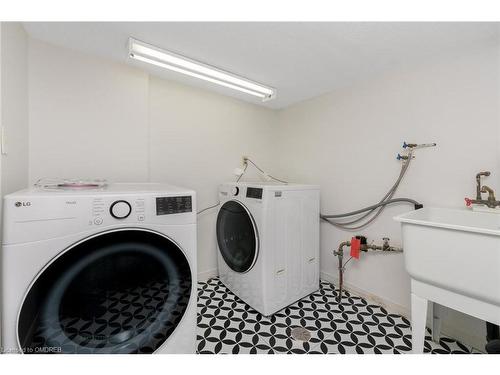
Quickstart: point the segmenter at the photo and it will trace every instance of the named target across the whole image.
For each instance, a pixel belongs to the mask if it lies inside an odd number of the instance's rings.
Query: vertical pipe
[[[343,251],[341,250],[338,255],[339,261],[338,269],[339,271],[339,285],[338,298],[337,298],[339,303],[341,303],[343,287]]]

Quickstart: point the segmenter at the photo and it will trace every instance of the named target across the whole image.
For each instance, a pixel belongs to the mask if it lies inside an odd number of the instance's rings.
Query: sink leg
[[[427,309],[428,304],[428,300],[416,295],[412,293],[411,296],[411,308],[412,342],[412,352],[417,354],[419,353],[423,353],[426,327]]]
[[[432,340],[437,343],[439,343],[441,330],[442,322],[444,315],[444,311],[445,313],[443,306],[440,305],[436,303],[432,302],[431,304],[432,314],[433,319],[432,320]]]

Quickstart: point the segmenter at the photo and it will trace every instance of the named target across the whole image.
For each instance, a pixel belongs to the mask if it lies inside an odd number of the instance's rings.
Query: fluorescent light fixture
[[[129,56],[134,59],[173,71],[197,78],[242,92],[258,97],[265,101],[273,99],[276,95],[276,90],[272,88],[233,74],[191,59],[185,57],[130,38],[129,41]]]

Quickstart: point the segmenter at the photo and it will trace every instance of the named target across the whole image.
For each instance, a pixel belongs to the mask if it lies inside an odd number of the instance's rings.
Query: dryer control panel
[[[263,189],[261,188],[251,187],[247,187],[246,197],[249,198],[262,199],[263,191]]]

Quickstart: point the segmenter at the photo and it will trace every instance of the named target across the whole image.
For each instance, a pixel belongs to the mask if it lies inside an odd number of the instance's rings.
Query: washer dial
[[[127,218],[130,214],[132,209],[130,204],[126,201],[122,200],[118,200],[118,201],[113,202],[111,206],[110,207],[110,215],[117,219],[123,219]]]

